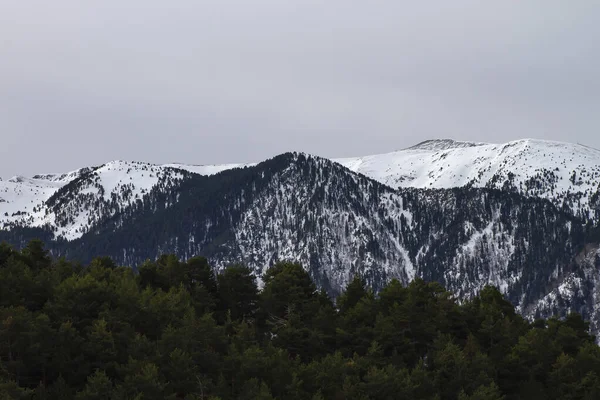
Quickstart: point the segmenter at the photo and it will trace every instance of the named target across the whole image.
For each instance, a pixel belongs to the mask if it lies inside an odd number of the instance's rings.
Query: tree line
[[[368,289],[360,277],[355,277],[335,301],[317,289],[306,271],[297,263],[279,262],[264,273],[260,290],[253,272],[243,265],[232,265],[216,275],[206,259],[198,256],[184,262],[169,254],[144,263],[137,270],[116,264],[108,257],[97,257],[88,265],[50,257],[41,241],[32,241],[20,251],[0,243],[0,399],[213,399],[433,399],[437,400],[600,399],[600,350],[580,315],[571,313],[564,319],[525,321],[495,287],[487,287],[471,300],[459,302],[439,284],[416,279],[406,287],[393,279],[377,295]]]

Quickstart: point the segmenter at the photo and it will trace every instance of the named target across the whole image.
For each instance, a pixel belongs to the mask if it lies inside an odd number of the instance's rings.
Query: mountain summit
[[[487,143],[466,142],[462,141],[458,141],[451,139],[433,139],[431,140],[427,140],[410,147],[407,149],[418,150],[444,150],[456,148],[475,147],[475,146],[486,145]]]
[[[530,197],[544,198],[584,219],[597,219],[600,208],[600,200],[597,194],[600,188],[600,151],[583,145],[532,139],[526,139],[500,144],[461,142],[446,140],[429,140],[403,150],[385,154],[334,160],[355,172],[361,173],[394,188],[404,187],[421,188],[441,188],[470,187],[491,188],[515,192]]]

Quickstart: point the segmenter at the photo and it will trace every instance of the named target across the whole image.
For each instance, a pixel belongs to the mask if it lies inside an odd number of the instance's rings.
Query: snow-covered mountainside
[[[520,140],[502,144],[459,142],[447,139],[445,140],[429,140],[412,147],[392,153],[354,158],[339,159],[335,160],[353,171],[361,173],[391,187],[436,188],[448,188],[468,186],[494,188],[513,191],[529,196],[548,199],[560,207],[566,206],[572,213],[585,219],[590,218],[597,219],[600,212],[600,150],[577,144],[529,139]]]
[[[571,267],[561,273],[552,282],[551,288],[545,296],[525,307],[520,311],[524,314],[534,317],[553,315],[563,315],[566,309],[578,312],[587,316],[590,321],[591,329],[596,335],[600,335],[600,243],[595,241],[584,246],[580,251]]]
[[[589,235],[583,220],[543,199],[523,196],[516,191],[469,187],[448,189],[392,188],[326,159],[299,154],[285,154],[248,168],[223,169],[218,174],[207,176],[172,167],[137,163],[114,162],[85,171],[54,192],[44,203],[43,217],[52,222],[38,224],[38,229],[16,224],[0,232],[0,238],[19,246],[35,236],[47,240],[53,253],[87,262],[92,256],[109,255],[122,264],[134,266],[165,253],[172,253],[182,258],[204,254],[219,269],[230,263],[242,262],[253,268],[259,276],[273,262],[284,259],[301,261],[318,285],[333,295],[338,294],[355,274],[362,275],[375,291],[393,277],[404,283],[417,276],[440,282],[462,298],[470,298],[486,284],[496,285],[526,316],[563,314],[574,307],[592,321],[599,321],[600,308],[595,301],[596,270],[591,249],[597,248],[600,239]],[[72,240],[50,240],[58,235]]]
[[[11,224],[17,224],[29,226],[37,226],[45,223],[41,220],[40,213],[45,212],[45,202],[62,187],[81,176],[89,172],[90,168],[84,168],[65,174],[54,174],[36,175],[30,178],[21,176],[17,176],[5,181],[0,180],[0,228],[6,227]]]
[[[259,275],[276,260],[289,259],[301,261],[319,284],[333,294],[339,293],[355,273],[361,274],[375,290],[394,277],[405,283],[416,276],[441,282],[462,297],[470,297],[489,282],[497,286],[513,301],[524,309],[548,296],[547,285],[568,270],[584,234],[581,222],[545,201],[525,198],[517,194],[483,189],[426,190],[408,189],[395,190],[327,160],[297,154],[281,156],[252,168],[228,171],[209,177],[139,164],[135,174],[143,184],[132,188],[118,179],[132,164],[111,163],[78,178],[60,190],[48,201],[50,209],[64,210],[51,215],[61,221],[90,216],[81,210],[102,209],[104,217],[72,243],[58,243],[55,250],[70,257],[85,258],[92,251],[110,255],[124,264],[135,265],[164,253],[174,253],[184,258],[199,254],[208,255],[218,267],[234,262],[243,262],[253,267]],[[110,209],[109,192],[120,208]],[[93,205],[88,199],[104,199]]]
[[[156,165],[142,162],[112,161],[101,166],[84,168],[65,174],[42,174],[29,178],[18,176],[5,181],[0,180],[0,229],[9,229],[13,227],[50,227],[55,231],[55,236],[70,240],[76,239],[89,230],[94,225],[136,202],[142,200],[147,193],[156,187],[167,186],[188,173],[212,175],[222,171],[244,166],[238,164],[198,166],[178,164]]]
[[[494,188],[550,200],[556,205],[585,220],[598,220],[600,216],[600,151],[581,145],[528,139],[498,145],[447,140],[430,140],[404,150],[386,154],[334,160],[352,171],[360,173],[393,188],[442,188],[471,187]],[[9,229],[14,226],[27,227],[52,227],[55,236],[71,240],[79,237],[101,221],[141,199],[154,187],[167,185],[188,173],[210,176],[231,169],[255,166],[255,164],[194,165],[176,164],[156,165],[138,162],[114,161],[98,167],[89,167],[64,174],[48,174],[31,177],[15,177],[5,181],[0,180],[0,229]]]

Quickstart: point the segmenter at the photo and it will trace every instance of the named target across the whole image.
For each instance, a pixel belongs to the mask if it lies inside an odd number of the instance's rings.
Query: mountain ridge
[[[444,140],[440,141],[426,141],[424,146],[417,145],[400,151],[379,155],[355,158],[340,159],[336,161],[356,172],[362,173],[392,187],[445,188],[473,186],[515,191],[524,195],[549,199],[558,207],[566,206],[573,214],[585,219],[597,220],[600,207],[600,151],[586,146],[560,142],[529,139],[523,139],[498,145],[494,144],[448,142]]]
[[[493,187],[417,188],[394,188],[330,160],[301,153],[285,153],[250,167],[225,169],[211,175],[203,175],[169,167],[159,167],[146,163],[112,162],[88,171],[60,188],[47,201],[43,217],[53,224],[15,225],[0,231],[0,239],[22,247],[29,238],[40,237],[47,241],[53,254],[85,262],[98,255],[109,255],[122,265],[139,266],[146,260],[172,253],[183,259],[202,254],[209,258],[218,271],[231,263],[245,263],[259,276],[277,260],[300,261],[320,287],[336,297],[355,275],[360,275],[375,292],[394,277],[405,285],[416,276],[441,283],[465,299],[472,297],[487,284],[494,284],[528,317],[575,309],[592,321],[593,329],[600,331],[599,311],[594,300],[597,291],[588,288],[600,280],[594,277],[600,263],[592,254],[582,257],[587,245],[596,245],[587,236],[587,223],[565,207],[558,207],[548,199]]]
[[[393,188],[405,187],[424,188],[484,187],[515,191],[524,195],[549,199],[558,207],[566,207],[575,215],[586,220],[596,221],[600,215],[600,151],[587,146],[558,142],[530,139],[524,139],[498,145],[472,142],[461,142],[450,139],[438,139],[425,141],[400,151],[370,156],[332,160],[355,172],[360,173]],[[64,174],[38,174],[30,178],[16,177],[0,182],[0,228],[8,229],[12,226],[41,226],[54,223],[52,212],[45,207],[46,203],[63,187],[87,174],[96,174],[102,183],[104,176],[117,169],[121,172],[119,185],[111,182],[106,195],[120,198],[126,182],[132,183],[133,200],[157,185],[160,178],[151,179],[143,173],[165,176],[175,179],[181,174],[175,171],[204,175],[213,175],[229,169],[251,167],[258,164],[190,165],[174,163],[161,165],[132,161],[115,160],[96,167],[86,167]],[[88,228],[84,215],[80,226],[64,227],[57,234],[69,239],[75,238]],[[122,201],[127,202],[132,200],[128,195]]]

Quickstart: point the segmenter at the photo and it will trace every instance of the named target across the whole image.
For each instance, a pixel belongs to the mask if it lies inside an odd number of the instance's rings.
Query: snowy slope
[[[16,177],[6,181],[0,181],[0,228],[8,229],[12,226],[20,226],[39,227],[48,225],[55,228],[56,235],[70,240],[81,236],[96,222],[111,215],[141,198],[156,186],[161,179],[176,179],[181,177],[181,170],[139,162],[113,161],[98,167],[81,169],[67,174],[53,174],[37,175],[32,178]]]
[[[54,174],[36,175],[31,178],[16,176],[5,181],[0,180],[0,228],[9,223],[16,223],[28,221],[31,215],[44,208],[44,203],[55,193],[61,188],[84,173],[89,171],[89,168],[84,168],[64,174]]]
[[[461,142],[446,139],[427,141],[406,149],[386,154],[332,160],[350,169],[392,187],[443,188],[470,186],[494,188],[513,191],[529,196],[549,199],[557,206],[565,206],[574,214],[587,219],[600,217],[600,151],[582,145],[529,139],[500,144]],[[101,219],[108,217],[142,198],[162,180],[177,179],[186,173],[212,175],[229,169],[248,167],[256,164],[195,165],[175,164],[158,165],[137,162],[113,161],[98,167],[84,168],[64,174],[43,174],[29,178],[17,177],[0,181],[0,229],[8,229],[12,226],[52,226],[56,231],[56,235],[71,239],[79,237]]]
[[[176,169],[139,162],[114,161],[103,165],[74,180],[59,190],[45,203],[46,207],[44,211],[37,214],[33,226],[49,224],[57,228],[56,235],[71,240],[79,237],[103,219],[109,217],[140,200],[161,182],[183,178],[181,172]]]
[[[532,139],[525,139],[502,144],[493,144],[461,142],[450,140],[431,140],[403,150],[386,154],[334,160],[354,171],[363,174],[391,187],[440,188],[462,187],[468,185],[517,191],[521,194],[549,199],[559,206],[566,200],[572,202],[569,206],[575,214],[600,206],[594,196],[600,189],[600,151],[583,145]]]
[[[0,229],[7,229],[15,225],[20,226],[39,227],[48,225],[56,227],[56,235],[70,240],[81,236],[95,221],[108,216],[140,199],[157,185],[160,179],[174,179],[181,178],[181,171],[204,175],[213,175],[226,170],[254,165],[254,164],[197,165],[174,164],[156,165],[148,163],[116,160],[97,167],[84,168],[64,174],[39,174],[30,178],[19,176],[6,180],[0,180]],[[76,183],[77,193],[72,190],[61,193],[60,189]],[[113,197],[118,204],[113,204]]]

